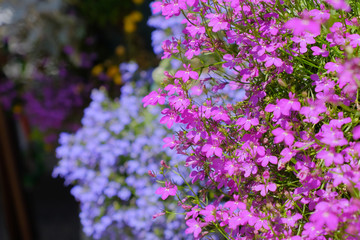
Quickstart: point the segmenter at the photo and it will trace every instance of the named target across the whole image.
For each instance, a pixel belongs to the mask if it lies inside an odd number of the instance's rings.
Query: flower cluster
[[[143,105],[165,105],[160,122],[170,128],[176,123],[182,126],[181,130],[174,129],[173,137],[164,138],[165,146],[186,157],[185,166],[191,170],[190,176],[192,180],[182,192],[178,190],[177,195],[182,199],[179,203],[186,212],[185,219],[188,227],[185,232],[199,238],[215,232],[228,239],[360,239],[360,108],[359,104],[360,78],[360,21],[360,8],[357,1],[329,0],[162,0],[154,3],[153,7],[167,19],[183,14],[185,18],[185,27],[181,36],[163,42],[163,58],[173,58],[181,60],[184,65],[181,69],[164,73],[163,87],[151,92],[143,100]],[[226,96],[218,93],[227,86],[234,91],[242,88],[246,90],[246,97],[241,101],[227,101]],[[170,195],[174,192],[166,185],[155,192],[162,195],[167,188]],[[194,184],[202,184],[200,189],[193,188]]]
[[[174,174],[169,174],[173,181],[167,181],[164,188],[158,188],[161,186],[155,180],[156,170],[162,166],[164,172],[168,165],[174,165],[184,160],[181,156],[177,156],[169,149],[164,152],[162,145],[162,139],[168,135],[167,129],[161,126],[159,122],[160,108],[156,107],[146,110],[141,107],[141,98],[145,93],[151,71],[130,71],[133,75],[141,78],[134,84],[131,80],[123,86],[120,99],[115,101],[110,99],[104,90],[93,90],[91,97],[92,101],[89,107],[85,109],[82,126],[75,134],[61,133],[59,141],[60,145],[57,149],[57,156],[60,160],[52,175],[65,178],[65,183],[74,185],[71,192],[80,203],[80,217],[84,232],[96,239],[183,239],[185,227],[185,223],[181,215],[172,215],[168,218],[156,218],[166,213],[180,210],[176,204],[159,201],[159,196],[153,193],[156,191],[165,199],[176,194],[177,186],[181,186],[183,179]],[[133,66],[137,69],[134,62],[125,66]],[[127,76],[124,71],[123,76]]]

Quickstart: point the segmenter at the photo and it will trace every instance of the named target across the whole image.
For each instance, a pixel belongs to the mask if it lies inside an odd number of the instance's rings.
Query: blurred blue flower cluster
[[[148,109],[142,108],[142,99],[149,86],[149,77],[151,71],[136,71],[132,73],[137,76],[136,86],[133,81],[127,82],[122,88],[120,100],[110,100],[104,89],[93,90],[91,97],[92,101],[89,107],[85,109],[82,121],[82,128],[74,134],[62,133],[59,140],[60,145],[57,149],[57,156],[60,160],[52,175],[65,178],[65,183],[74,185],[71,192],[80,203],[80,216],[85,234],[96,239],[183,239],[185,226],[181,215],[167,215],[153,220],[152,216],[164,210],[179,212],[178,206],[159,199],[159,195],[155,194],[156,189],[160,187],[153,178],[149,176],[148,171],[155,171],[160,168],[160,161],[164,160],[173,166],[184,159],[168,148],[163,148],[163,138],[168,137],[168,132],[159,122],[159,118],[161,109],[156,107]],[[182,184],[182,179],[175,175],[171,177],[176,184]]]

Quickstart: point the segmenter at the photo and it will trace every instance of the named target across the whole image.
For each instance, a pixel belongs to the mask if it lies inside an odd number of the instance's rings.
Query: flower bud
[[[153,171],[149,170],[148,171],[149,176],[154,177],[156,177],[156,175]]]
[[[161,166],[165,168],[170,169],[170,166],[167,165],[164,160],[160,160],[162,161],[160,162]]]

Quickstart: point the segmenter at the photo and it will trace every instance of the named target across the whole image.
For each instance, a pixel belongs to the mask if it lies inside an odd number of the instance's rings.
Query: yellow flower
[[[143,16],[141,13],[142,12],[137,11],[133,11],[129,16],[134,22],[138,22],[142,20]]]
[[[124,55],[125,51],[125,47],[121,45],[120,45],[116,47],[115,51],[116,55],[120,56]]]
[[[135,32],[136,28],[136,24],[132,21],[126,18],[125,17],[124,24],[124,31],[127,33],[131,33]]]
[[[119,69],[118,66],[112,65],[114,66],[110,66],[107,70],[107,73],[106,73],[109,78],[111,78],[115,76],[115,75],[119,73]]]
[[[102,71],[103,73],[103,66],[101,64],[97,64],[99,65],[94,66],[91,71],[91,74],[95,76],[99,75]]]
[[[144,1],[145,0],[132,0],[133,2],[134,3],[138,5],[142,4]]]
[[[122,78],[120,74],[116,74],[113,79],[113,80],[116,85],[120,85],[122,82]]]
[[[136,22],[140,22],[142,20],[143,16],[140,11],[133,11],[133,12],[124,18],[124,31],[128,33],[133,33],[136,29]]]

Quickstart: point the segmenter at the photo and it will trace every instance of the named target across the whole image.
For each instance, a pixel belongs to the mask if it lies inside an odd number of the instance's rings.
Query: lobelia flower
[[[275,183],[270,182],[266,184],[259,184],[253,187],[253,190],[258,191],[260,191],[261,196],[266,196],[268,192],[268,191],[275,192],[277,188]]]
[[[193,233],[195,239],[198,239],[202,231],[202,227],[206,226],[208,224],[199,221],[198,219],[193,219],[193,218],[186,221],[186,225],[189,227],[185,230],[185,233],[190,234],[188,233]]]
[[[186,65],[184,63],[183,67],[184,65],[185,70],[180,70],[176,72],[175,76],[176,78],[180,78],[185,82],[186,82],[191,78],[197,80],[199,77],[198,73],[196,71],[192,71],[190,64]]]
[[[314,224],[317,229],[322,229],[323,225],[325,225],[332,231],[336,230],[337,227],[339,223],[339,219],[331,210],[329,203],[325,202],[321,202],[316,205],[316,209],[314,213],[310,216],[310,219]]]
[[[326,45],[324,44],[323,43],[322,48],[316,47],[318,46],[311,47],[312,52],[313,50],[313,54],[314,56],[321,55],[323,57],[327,57],[329,56],[329,52],[327,51],[326,50]]]
[[[345,0],[324,0],[329,4],[335,9],[340,9],[345,11],[348,12],[351,10],[350,6],[347,4]]]
[[[356,126],[353,130],[353,139],[356,140],[360,139],[360,126]]]
[[[161,187],[157,189],[155,193],[161,195],[161,198],[164,200],[168,198],[168,196],[175,196],[177,191],[177,186],[169,182],[165,182],[165,187]]]
[[[301,18],[292,18],[286,22],[285,27],[293,30],[293,34],[297,36],[302,34],[305,31],[313,34],[317,37],[320,33],[321,28],[320,23],[309,18],[299,19]]]

